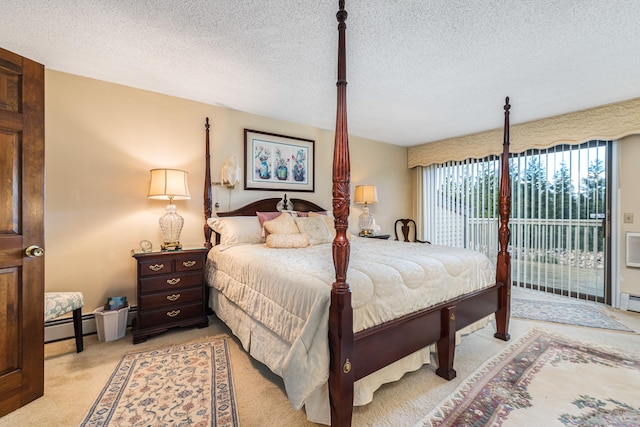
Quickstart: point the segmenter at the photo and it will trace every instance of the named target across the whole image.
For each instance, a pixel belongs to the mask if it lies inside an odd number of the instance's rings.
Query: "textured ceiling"
[[[347,65],[349,130],[352,134],[400,145],[413,145],[501,127],[504,96],[512,97],[512,124],[640,97],[640,1],[628,0],[347,0]],[[51,69],[327,129],[335,129],[336,92],[337,0],[157,0],[3,0],[0,15],[0,46],[33,59]]]

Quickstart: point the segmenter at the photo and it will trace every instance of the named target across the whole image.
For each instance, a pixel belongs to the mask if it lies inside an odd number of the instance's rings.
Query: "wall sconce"
[[[241,168],[238,166],[237,161],[235,156],[228,156],[225,160],[221,169],[220,174],[220,182],[213,183],[216,185],[223,185],[230,189],[234,189],[235,185],[239,183],[241,174]]]
[[[376,186],[370,185],[359,185],[355,187],[355,193],[354,202],[358,204],[364,203],[363,213],[359,217],[360,235],[371,235],[375,231],[373,230],[374,216],[370,214],[368,206],[369,203],[378,203],[377,190]]]
[[[173,204],[173,200],[181,200],[190,199],[187,178],[188,173],[186,171],[173,169],[152,169],[150,172],[151,176],[148,197],[152,199],[169,200],[165,213],[159,220],[160,227],[163,234],[163,242],[161,246],[162,250],[180,250],[182,246],[179,241],[180,234],[183,227],[183,218],[177,214],[177,207]]]

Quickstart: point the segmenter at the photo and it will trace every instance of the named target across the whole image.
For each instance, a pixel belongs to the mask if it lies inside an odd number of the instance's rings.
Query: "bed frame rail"
[[[495,313],[499,307],[499,297],[502,284],[497,284],[485,289],[462,296],[362,331],[355,334],[354,363],[354,376],[356,381],[414,352],[438,342],[439,364],[438,375],[448,380],[455,378],[456,374],[453,365],[455,344],[455,333],[478,320]]]

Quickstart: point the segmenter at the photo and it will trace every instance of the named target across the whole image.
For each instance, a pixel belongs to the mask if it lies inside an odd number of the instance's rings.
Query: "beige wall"
[[[125,295],[135,304],[135,264],[129,253],[143,239],[150,240],[157,249],[162,241],[157,219],[163,214],[165,202],[146,198],[150,169],[160,167],[180,168],[189,172],[190,200],[176,202],[179,212],[186,222],[180,239],[185,247],[201,247],[203,243],[204,120],[209,116],[211,124],[212,177],[216,180],[223,161],[229,154],[243,159],[243,129],[247,128],[315,140],[316,172],[314,193],[288,193],[289,197],[306,198],[330,209],[332,198],[331,170],[334,132],[296,124],[53,71],[46,70],[45,79],[46,184],[45,225],[45,290],[50,291],[78,290],[85,294],[84,313],[90,313],[110,296]],[[407,168],[407,148],[350,136],[352,194],[355,184],[367,183],[377,185],[380,203],[370,207],[384,233],[391,233],[394,219],[412,214],[412,174]],[[219,200],[222,210],[233,209],[258,198],[282,196],[280,192],[244,191],[241,184],[232,190],[214,187],[214,197]],[[357,233],[357,218],[361,211],[360,205],[352,205],[350,218],[351,230]]]
[[[620,149],[619,188],[619,195],[620,199],[619,203],[620,209],[618,219],[620,226],[620,264],[620,284],[621,292],[637,296],[640,296],[640,268],[626,267],[625,263],[626,257],[626,233],[630,231],[636,232],[640,232],[640,192],[638,188],[638,183],[640,183],[640,168],[638,163],[640,160],[640,135],[631,135],[621,140]],[[624,223],[623,218],[624,213],[632,213],[634,216],[634,223]]]

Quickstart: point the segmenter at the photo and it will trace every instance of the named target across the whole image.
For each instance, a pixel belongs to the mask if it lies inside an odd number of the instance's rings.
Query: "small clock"
[[[146,240],[142,240],[139,244],[140,244],[140,248],[141,248],[143,252],[151,252],[152,250],[152,244],[150,241]]]

